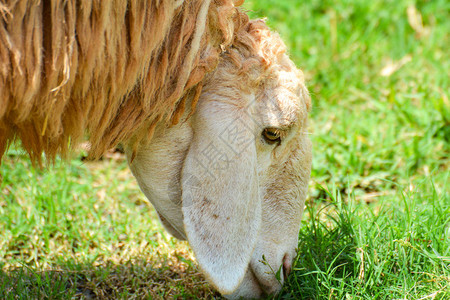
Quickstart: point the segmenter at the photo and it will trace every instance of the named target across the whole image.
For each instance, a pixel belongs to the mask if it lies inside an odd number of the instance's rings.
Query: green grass
[[[155,213],[139,190],[122,156],[95,162],[84,162],[74,158],[70,164],[57,162],[55,166],[47,170],[35,170],[20,151],[12,150],[3,161],[0,206],[0,267],[0,298],[5,295],[14,300],[17,293],[21,299],[40,298],[61,298],[97,296],[101,298],[113,298],[148,297],[165,298],[169,295],[206,295],[214,293],[201,276],[186,243],[178,242],[165,234]]]
[[[422,1],[353,0],[345,1],[251,0],[244,4],[252,16],[267,16],[269,25],[283,37],[295,62],[306,74],[314,105],[309,129],[314,146],[314,159],[310,195],[300,235],[299,251],[294,270],[277,299],[443,299],[450,298],[450,183],[449,158],[450,148],[449,53],[450,3],[444,0]],[[210,298],[217,297],[199,272],[188,246],[168,237],[158,222],[154,211],[148,205],[122,159],[105,159],[99,162],[84,162],[75,157],[70,164],[57,163],[55,167],[42,171],[34,169],[20,150],[12,149],[2,163],[0,191],[0,298],[125,298]]]

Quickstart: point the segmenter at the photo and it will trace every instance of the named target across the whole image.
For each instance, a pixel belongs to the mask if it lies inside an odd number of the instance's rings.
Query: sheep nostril
[[[283,271],[284,279],[287,279],[288,276],[291,271],[291,260],[288,254],[285,254],[283,258]]]

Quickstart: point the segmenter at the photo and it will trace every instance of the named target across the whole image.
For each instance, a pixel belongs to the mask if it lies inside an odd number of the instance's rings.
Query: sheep
[[[120,142],[124,147],[130,168],[144,194],[152,203],[167,231],[177,238],[188,241],[207,280],[229,300],[244,297],[258,298],[266,294],[277,294],[290,270],[298,242],[298,235],[311,168],[312,147],[307,134],[307,118],[311,103],[302,72],[297,69],[286,53],[285,46],[277,34],[270,31],[262,20],[251,20],[230,1],[152,1],[146,2],[72,1],[45,2],[18,1],[0,5],[3,19],[0,28],[0,151],[5,151],[8,142],[17,137],[34,162],[40,163],[42,151],[50,161],[58,154],[65,156],[86,131],[92,146],[90,155],[96,159],[108,148]],[[281,267],[280,279],[273,273]]]

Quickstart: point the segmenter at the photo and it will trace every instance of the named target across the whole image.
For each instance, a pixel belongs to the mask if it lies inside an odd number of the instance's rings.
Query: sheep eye
[[[268,144],[272,144],[276,143],[280,144],[281,142],[281,134],[280,130],[273,128],[266,128],[265,130],[264,128],[262,135],[264,139]]]

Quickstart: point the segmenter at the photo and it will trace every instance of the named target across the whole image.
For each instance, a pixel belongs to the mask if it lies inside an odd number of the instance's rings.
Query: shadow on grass
[[[203,276],[190,261],[181,258],[182,262],[171,264],[152,264],[145,260],[133,260],[124,264],[117,264],[109,263],[100,266],[72,261],[63,262],[53,270],[36,271],[26,266],[7,271],[0,271],[0,299],[131,299],[195,299],[199,298],[212,299],[220,296],[206,282]]]

